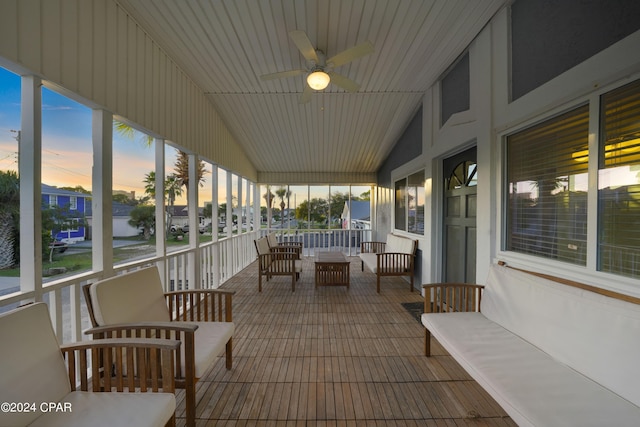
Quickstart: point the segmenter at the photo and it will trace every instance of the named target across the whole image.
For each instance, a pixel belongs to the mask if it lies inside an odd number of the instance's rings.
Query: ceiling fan
[[[307,62],[307,69],[302,69],[292,70],[262,75],[260,79],[267,80],[292,77],[305,74],[307,75],[305,87],[299,103],[308,103],[314,90],[318,91],[323,90],[327,87],[330,82],[350,92],[355,92],[359,90],[360,85],[354,81],[344,76],[333,71],[335,68],[372,53],[374,52],[373,45],[368,41],[343,51],[326,60],[325,54],[321,50],[315,49],[304,31],[298,30],[292,30],[289,35]]]

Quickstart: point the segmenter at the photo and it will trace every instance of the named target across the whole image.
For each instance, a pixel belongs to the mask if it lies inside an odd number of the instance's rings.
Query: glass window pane
[[[114,239],[130,239],[132,244],[114,249],[114,264],[119,264],[155,255],[155,229],[156,223],[155,208],[155,142],[152,138],[122,123],[114,121],[113,142],[113,175],[112,179],[113,209],[113,233]]]
[[[636,278],[640,276],[640,80],[601,96],[601,116],[602,120],[600,146],[600,164],[598,193],[599,201],[599,270]]]
[[[212,164],[208,162],[203,162],[203,174],[201,183],[199,186],[199,195],[198,199],[199,209],[199,231],[202,236],[202,241],[205,242],[212,240],[213,232],[213,216],[212,207],[213,185]]]
[[[165,148],[165,203],[167,215],[166,221],[167,231],[167,252],[171,252],[182,249],[188,244],[188,239],[185,239],[182,227],[188,223],[187,201],[185,189],[183,181],[184,175],[180,151],[166,143]]]
[[[307,208],[310,221],[310,228],[315,229],[324,229],[328,228],[329,214],[329,186],[309,186],[310,198]]]
[[[329,205],[330,217],[330,228],[337,229],[343,228],[343,220],[347,221],[346,217],[348,210],[347,206],[349,199],[349,186],[330,186],[330,201]]]
[[[18,163],[19,143],[21,123],[21,84],[20,77],[0,67],[0,108],[2,112],[0,116],[0,185],[4,188],[0,195],[0,276],[9,276],[2,279],[8,285],[2,292],[11,293],[19,290],[20,285],[18,260],[21,243],[19,239],[20,197]],[[23,244],[32,244],[30,241]]]
[[[218,234],[219,238],[226,238],[228,229],[227,226],[227,178],[228,172],[224,169],[218,168],[218,229]]]
[[[408,232],[419,234],[424,234],[424,205],[425,201],[424,190],[424,170],[408,176]]]
[[[276,197],[273,186],[269,185],[261,185],[261,217],[262,227],[265,228],[270,229],[273,224],[274,220],[274,205],[276,201]]]
[[[407,182],[406,178],[395,182],[395,229],[402,230],[406,231],[406,216],[407,208],[406,204],[407,192]]]
[[[584,106],[507,137],[507,182],[508,186],[507,233],[506,249],[581,265],[586,265],[586,230],[587,208],[587,171],[588,155],[586,151],[588,142],[588,106]]]
[[[92,134],[92,113],[90,109],[47,88],[42,88],[42,191],[43,213],[43,249],[46,253],[44,259],[44,270],[51,271],[69,272],[69,267],[76,273],[92,270],[92,247],[90,237],[91,200],[93,153]],[[55,248],[56,242],[62,242],[74,247],[73,251],[57,252]],[[71,198],[75,198],[75,209],[71,209]],[[45,281],[52,280],[55,276],[48,276]]]
[[[356,229],[371,229],[371,208],[370,204],[371,188],[370,186],[351,186],[350,190],[351,202],[349,215],[351,223],[349,228]]]
[[[290,206],[296,218],[291,220],[290,227],[291,229],[302,230],[308,228],[308,219],[307,212],[300,208],[307,205],[308,191],[308,187],[305,185],[299,185],[297,186],[289,186],[289,190],[291,194],[289,198]]]
[[[289,205],[290,191],[287,185],[273,185],[272,190],[275,196],[275,199],[273,203],[273,221],[272,227],[278,229],[284,230],[289,228],[290,224],[289,217]]]
[[[237,234],[238,230],[238,223],[241,216],[241,212],[239,212],[240,201],[239,198],[239,186],[241,182],[236,174],[231,174],[232,184],[232,193],[231,197],[232,207],[232,216],[231,220],[232,228],[232,234]]]

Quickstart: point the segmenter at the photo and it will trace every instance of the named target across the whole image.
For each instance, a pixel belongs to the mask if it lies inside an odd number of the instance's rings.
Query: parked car
[[[184,231],[182,227],[179,226],[174,224],[175,225],[171,225],[170,230],[171,233],[177,233],[181,231]]]
[[[184,224],[186,225],[182,226],[182,230],[184,233],[188,233],[189,231],[189,226],[188,224]],[[206,226],[201,225],[200,224],[199,229],[200,234],[203,234],[206,230]]]
[[[54,253],[64,253],[68,248],[68,244],[62,241],[58,240],[55,240],[49,244],[49,249],[53,249]]]

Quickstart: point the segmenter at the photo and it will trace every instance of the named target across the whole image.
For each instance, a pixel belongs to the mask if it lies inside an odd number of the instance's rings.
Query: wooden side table
[[[341,252],[320,252],[316,255],[315,264],[315,287],[322,286],[345,286],[349,289],[350,279],[350,263]]]

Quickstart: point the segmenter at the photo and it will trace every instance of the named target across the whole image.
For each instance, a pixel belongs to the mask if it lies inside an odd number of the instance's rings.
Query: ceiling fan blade
[[[373,46],[369,41],[366,42],[348,49],[338,54],[327,60],[327,64],[331,64],[335,67],[338,67],[354,60],[375,52]]]
[[[281,78],[285,78],[297,76],[306,73],[306,70],[299,69],[297,70],[292,70],[267,74],[266,74],[259,77],[263,80],[269,80]]]
[[[305,32],[300,30],[292,30],[289,34],[294,43],[297,47],[306,60],[313,61],[317,64],[319,61],[316,51]]]
[[[313,93],[313,90],[312,90],[305,81],[305,87],[301,97],[299,101],[299,104],[305,104],[311,101],[311,97]]]
[[[338,74],[334,72],[328,72],[331,79],[331,83],[333,83],[349,92],[357,92],[361,86],[354,81],[342,75]]]

